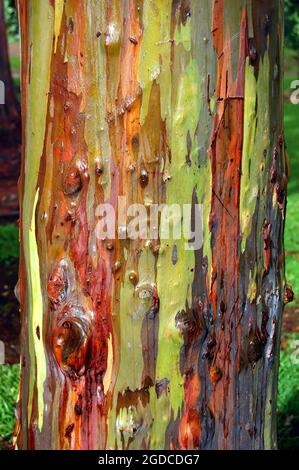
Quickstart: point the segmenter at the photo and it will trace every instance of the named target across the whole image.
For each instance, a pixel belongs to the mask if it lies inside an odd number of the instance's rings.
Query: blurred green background
[[[294,354],[299,345],[299,201],[299,105],[290,104],[291,82],[299,78],[299,8],[297,0],[286,0],[285,31],[286,35],[284,88],[285,134],[290,165],[290,175],[285,236],[286,262],[286,280],[292,286],[295,296],[294,300],[286,309],[283,328],[279,375],[278,406],[278,441],[280,449],[299,449],[299,354],[298,361],[293,362]],[[0,365],[0,447],[11,441],[15,418],[15,406],[18,393],[19,365]],[[5,223],[1,222],[0,229],[0,277],[4,276],[16,267],[18,259],[18,229],[16,223]],[[19,93],[19,74],[18,37],[18,29],[14,6],[14,0],[5,0],[5,11],[11,54],[11,67],[17,92]],[[1,283],[2,290],[0,302],[0,325],[5,325],[5,319],[10,313],[10,304],[6,298],[5,284]]]

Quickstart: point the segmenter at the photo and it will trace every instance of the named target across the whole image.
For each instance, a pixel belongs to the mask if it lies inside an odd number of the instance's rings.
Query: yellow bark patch
[[[38,426],[40,431],[43,423],[43,412],[44,406],[43,395],[43,391],[47,368],[46,363],[46,357],[43,342],[43,302],[41,284],[39,262],[39,257],[35,231],[36,227],[35,220],[36,210],[39,194],[39,190],[37,190],[35,195],[32,218],[29,233],[29,250],[30,254],[29,258],[30,288],[29,292],[31,304],[31,332],[36,360],[36,382],[38,398]]]
[[[269,132],[270,122],[269,99],[269,57],[267,51],[259,63],[259,72],[258,79],[256,79],[254,69],[249,63],[248,57],[245,66],[245,89],[244,112],[244,138],[242,160],[242,168],[240,196],[240,215],[242,238],[242,252],[245,252],[246,242],[251,230],[252,223],[252,219],[258,198],[261,205],[266,196],[267,181],[266,183],[267,171],[263,164],[265,159],[264,152],[268,152],[270,148],[270,139]]]
[[[54,46],[54,53],[56,53],[58,40],[61,28],[62,19],[63,13],[64,4],[64,0],[55,0],[55,9],[54,28],[55,43]]]
[[[140,120],[143,126],[148,111],[151,89],[154,81],[160,85],[161,91],[161,113],[162,119],[165,119],[168,113],[170,104],[171,90],[169,85],[171,80],[170,68],[171,44],[170,40],[171,8],[172,0],[145,0],[143,8],[143,17],[144,31],[143,35],[139,71],[140,84],[142,88],[143,92],[141,115]]]

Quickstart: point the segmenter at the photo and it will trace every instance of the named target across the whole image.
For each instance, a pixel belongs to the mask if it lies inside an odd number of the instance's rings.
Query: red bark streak
[[[84,8],[84,1],[79,8],[77,0],[73,6],[73,24],[76,29],[76,34],[69,34],[68,19],[64,11],[56,52],[52,59],[47,132],[51,132],[50,138],[54,151],[51,211],[46,225],[49,247],[49,271],[48,294],[50,302],[50,309],[47,316],[52,329],[50,344],[58,365],[64,375],[58,375],[63,390],[63,394],[59,414],[60,448],[95,448],[105,440],[106,426],[101,417],[108,411],[103,406],[105,400],[102,390],[102,379],[107,367],[108,339],[112,332],[111,319],[111,299],[112,269],[114,254],[110,255],[101,241],[97,242],[97,260],[95,264],[89,250],[89,238],[96,226],[89,226],[87,215],[87,196],[89,176],[96,169],[88,168],[86,143],[84,138],[85,128],[85,90],[88,78],[84,72],[85,17],[81,13]],[[47,141],[45,146],[39,183],[42,192],[45,181],[44,177],[49,159]],[[65,47],[69,56],[76,58],[77,66],[65,61]],[[82,396],[81,403],[81,414],[78,414],[78,396]],[[66,432],[69,421],[74,422],[71,432]],[[69,411],[69,399],[73,404],[73,416]],[[99,423],[91,429],[89,423]],[[54,378],[57,373],[53,368],[52,373]],[[63,265],[58,263],[61,259],[65,260]],[[56,265],[53,271],[52,264]]]
[[[51,302],[52,302],[53,308],[56,308],[57,304],[59,304],[66,299],[67,281],[67,277],[66,268],[62,263],[58,263],[54,268],[49,280],[48,285],[48,296]]]
[[[239,63],[236,77],[233,81],[231,61],[231,49],[233,45],[225,37],[231,38],[231,33],[224,27],[224,1],[215,1],[213,10],[214,18],[213,28],[214,44],[218,57],[217,90],[218,109],[214,121],[210,151],[212,171],[212,192],[210,226],[212,234],[212,282],[210,288],[210,299],[213,307],[214,317],[214,334],[216,341],[216,348],[212,366],[210,370],[210,379],[214,386],[210,400],[210,407],[218,423],[223,423],[223,430],[219,432],[219,438],[223,440],[218,446],[226,448],[225,442],[232,430],[233,423],[228,420],[228,416],[234,416],[231,408],[235,402],[233,395],[233,378],[237,371],[231,364],[237,364],[240,345],[240,337],[236,340],[239,346],[237,351],[231,351],[232,328],[236,328],[237,335],[236,323],[239,316],[238,305],[239,251],[239,206],[241,163],[243,138],[243,127],[244,67],[247,50],[247,29],[246,10],[243,11],[242,23],[240,27],[240,40]],[[215,282],[217,276],[219,282]]]
[[[294,293],[291,287],[292,286],[287,285],[285,286],[284,303],[286,304],[292,302],[294,299]]]
[[[19,407],[18,419],[16,424],[15,431],[20,430],[19,434],[15,433],[18,437],[18,441],[22,443],[26,446],[29,442],[29,438],[26,431],[29,426],[26,405],[28,398],[28,385],[29,379],[25,371],[28,365],[29,359],[29,353],[28,346],[25,347],[25,337],[27,333],[26,326],[27,322],[25,309],[27,293],[26,292],[26,267],[24,254],[23,235],[22,229],[20,232],[20,244],[19,281],[18,286],[20,307],[20,318],[22,327],[21,332],[21,338],[23,338],[24,345],[21,354],[21,364],[20,393],[22,396],[22,402]],[[21,76],[22,98],[23,109],[22,110],[22,142],[23,150],[26,146],[26,131],[27,89],[27,84],[26,79],[27,75],[28,55],[28,23],[27,4],[24,2],[20,2],[18,12],[20,21],[23,25],[21,32],[21,39],[24,50],[22,50]],[[24,178],[20,178],[18,184],[19,199],[21,202],[24,192]],[[24,175],[25,163],[25,158],[21,159],[21,174]],[[22,204],[20,204],[19,212],[20,212],[19,220],[22,220],[22,213],[23,211]],[[27,443],[25,437],[27,435]]]
[[[264,249],[265,263],[265,272],[268,273],[270,265],[271,257],[271,249],[272,245],[271,236],[271,224],[266,221],[264,225],[263,234]]]

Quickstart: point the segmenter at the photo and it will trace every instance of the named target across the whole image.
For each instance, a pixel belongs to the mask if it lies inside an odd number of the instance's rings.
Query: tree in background
[[[285,300],[283,237],[287,180],[282,115],[283,1],[249,0],[113,0],[105,2],[76,0],[19,0],[22,37],[23,168],[21,186],[21,253],[19,291],[22,321],[21,388],[15,444],[22,449],[259,449],[276,447],[276,395],[281,316]],[[198,251],[185,251],[185,239],[154,240],[98,239],[96,208],[107,201],[116,208],[118,195],[125,197],[127,206],[138,202],[148,207],[153,203],[202,205],[204,244]]]
[[[10,68],[8,50],[6,28],[4,20],[4,9],[3,0],[0,0],[0,79],[3,84],[4,82],[5,90],[5,104],[0,106],[0,128],[14,128],[18,124],[20,119],[17,102],[12,79]]]
[[[17,15],[16,10],[16,1],[14,0],[3,0],[4,2],[4,18],[5,20],[8,37],[10,42],[15,42],[19,41],[19,28]]]
[[[287,47],[291,48],[297,53],[297,57],[299,57],[299,0],[285,0],[285,40]]]

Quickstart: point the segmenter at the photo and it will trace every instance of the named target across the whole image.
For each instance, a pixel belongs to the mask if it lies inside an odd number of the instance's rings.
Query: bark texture
[[[21,256],[19,290],[22,314],[22,379],[15,444],[22,449],[259,449],[276,447],[275,411],[280,327],[284,295],[284,266],[283,235],[287,180],[282,119],[283,0],[255,0],[21,0],[19,4],[22,30],[23,162],[21,186]],[[98,240],[95,234],[97,205],[106,201],[116,206],[118,196],[125,196],[127,205],[134,203],[203,204],[204,247],[194,252],[184,250],[185,240]]]
[[[0,104],[0,128],[8,128],[13,127],[19,123],[20,119],[17,104],[10,68],[6,33],[6,29],[4,21],[4,15],[3,0],[0,0],[0,81],[4,83],[5,89],[5,104]]]

